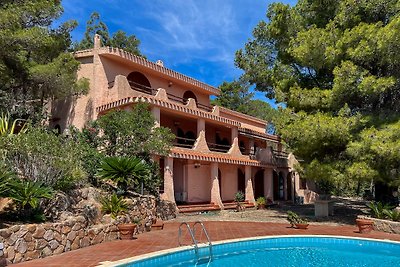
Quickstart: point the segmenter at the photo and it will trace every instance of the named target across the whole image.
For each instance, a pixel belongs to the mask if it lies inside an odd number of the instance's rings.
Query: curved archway
[[[183,97],[185,105],[190,97],[191,98],[194,99],[197,104],[197,99],[196,95],[191,91],[189,90],[185,92],[184,91]]]
[[[139,72],[135,71],[133,72],[131,72],[127,77],[127,79],[131,87],[137,89],[141,91],[145,91],[147,93],[151,92],[151,86],[150,82],[145,75]]]

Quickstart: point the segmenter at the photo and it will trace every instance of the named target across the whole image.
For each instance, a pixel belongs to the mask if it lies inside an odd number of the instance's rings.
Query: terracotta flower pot
[[[372,220],[364,219],[356,219],[356,223],[359,229],[359,232],[362,233],[368,233],[372,231],[373,230],[373,226],[374,222]]]
[[[257,209],[265,209],[266,205],[264,204],[258,204],[257,207]]]
[[[298,229],[307,229],[309,225],[308,223],[295,223],[295,227]]]
[[[118,227],[120,234],[120,239],[123,240],[129,240],[133,239],[133,234],[136,227],[136,224],[130,223],[126,223],[128,224],[119,224]]]

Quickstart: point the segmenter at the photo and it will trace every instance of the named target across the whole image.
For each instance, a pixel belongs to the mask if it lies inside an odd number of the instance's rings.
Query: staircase
[[[232,209],[236,209],[237,205],[237,203],[233,201],[228,201],[230,202],[223,202],[224,208],[225,210]],[[240,202],[241,206],[246,209],[251,208],[255,208],[255,205],[252,203],[247,202],[249,201],[243,201],[245,202]]]
[[[217,211],[221,210],[219,206],[212,203],[205,203],[203,204],[195,204],[179,205],[177,206],[180,213],[197,213],[211,211]]]

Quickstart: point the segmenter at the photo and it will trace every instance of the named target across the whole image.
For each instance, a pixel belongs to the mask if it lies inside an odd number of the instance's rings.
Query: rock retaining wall
[[[359,218],[364,219],[372,220],[374,223],[373,228],[375,229],[374,230],[391,233],[398,234],[400,234],[400,222],[398,222],[387,220],[380,219],[369,217],[363,216],[359,216]]]
[[[56,222],[50,223],[36,224],[14,225],[8,228],[0,229],[0,243],[4,243],[4,255],[8,263],[15,263],[59,254],[65,252],[101,243],[118,239],[119,235],[117,225],[120,223],[130,223],[138,220],[140,221],[135,234],[138,234],[150,229],[150,227],[155,218],[160,218],[164,220],[172,218],[176,216],[176,208],[175,204],[162,201],[157,201],[154,196],[144,196],[139,195],[126,199],[129,209],[128,213],[113,220],[110,215],[101,216],[100,206],[91,199],[90,204],[86,205],[84,199],[78,201],[80,209],[75,208],[77,205],[65,211],[61,214],[57,214],[59,217]],[[89,211],[95,216],[87,216],[85,209]],[[85,208],[89,206],[90,210]]]

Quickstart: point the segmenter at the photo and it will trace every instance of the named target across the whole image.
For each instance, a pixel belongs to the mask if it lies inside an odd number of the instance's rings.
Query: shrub
[[[7,197],[7,194],[10,188],[10,182],[15,179],[16,179],[16,177],[14,173],[8,170],[4,163],[0,162],[0,197]]]
[[[244,196],[243,192],[239,191],[237,192],[236,192],[234,197],[234,201],[238,203],[243,201],[245,200],[245,196]]]
[[[101,209],[102,211],[103,212],[107,214],[111,214],[111,217],[115,219],[118,216],[126,212],[128,208],[128,206],[126,202],[121,195],[119,198],[115,193],[110,196],[105,197],[100,200],[100,201],[102,205]]]
[[[382,202],[373,202],[375,201],[368,203],[367,206],[369,207],[373,217],[380,219],[384,219],[386,216],[387,215],[383,212],[386,210],[392,210],[390,209],[394,208],[387,204],[383,204]]]
[[[140,182],[145,180],[147,175],[149,177],[150,170],[149,166],[140,158],[114,157],[108,157],[103,160],[99,169],[98,176],[103,179],[108,179],[116,183],[117,187],[124,192],[126,192],[128,188],[132,188],[133,185],[138,185]]]
[[[258,197],[256,201],[257,205],[266,205],[266,198],[264,197]]]
[[[394,210],[383,210],[383,212],[390,220],[395,221],[400,221],[400,212],[398,210],[392,209]]]
[[[307,221],[306,219],[302,218],[296,213],[292,211],[288,211],[287,214],[287,219],[289,223],[290,223],[292,227],[296,224],[306,223]]]

